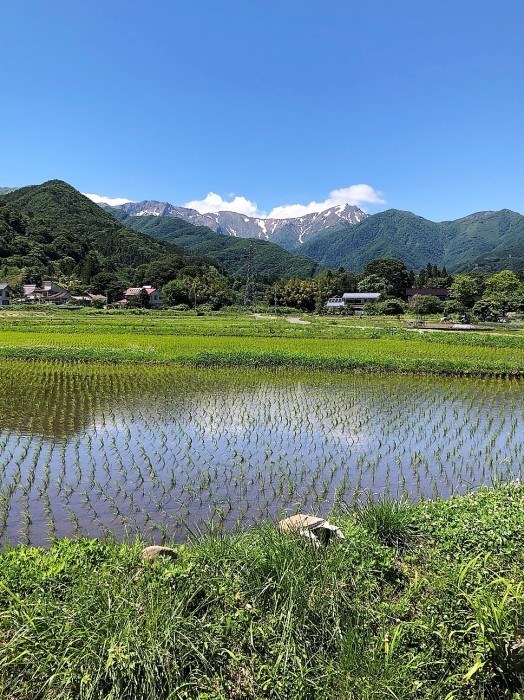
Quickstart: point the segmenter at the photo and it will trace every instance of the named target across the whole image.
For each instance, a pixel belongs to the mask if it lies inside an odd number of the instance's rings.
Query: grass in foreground
[[[280,535],[272,526],[235,534],[208,533],[180,548],[178,560],[145,564],[140,557],[141,545],[67,539],[46,550],[24,547],[6,551],[0,558],[0,697],[16,700],[198,698],[208,700],[280,698],[312,699],[439,698],[521,698],[521,658],[517,649],[524,627],[524,592],[522,583],[524,486],[508,485],[444,501],[390,504],[383,500],[356,511],[342,506],[334,517],[344,528],[347,540],[318,552],[299,539]]]

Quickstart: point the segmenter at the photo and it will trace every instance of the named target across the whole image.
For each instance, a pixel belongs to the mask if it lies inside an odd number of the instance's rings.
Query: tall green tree
[[[386,258],[369,261],[364,267],[364,276],[376,275],[385,279],[388,285],[388,293],[396,297],[405,297],[406,289],[409,282],[409,273],[405,263],[400,260],[392,258]]]

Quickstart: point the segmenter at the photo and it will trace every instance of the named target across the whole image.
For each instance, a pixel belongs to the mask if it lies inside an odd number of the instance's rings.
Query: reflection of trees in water
[[[5,361],[0,364],[0,395],[2,399],[0,406],[0,430],[42,436],[49,439],[67,437],[83,431],[93,422],[96,412],[108,405],[118,404],[125,396],[129,387],[127,383],[113,381],[106,368],[91,366],[80,367],[52,362],[45,363],[15,362]]]

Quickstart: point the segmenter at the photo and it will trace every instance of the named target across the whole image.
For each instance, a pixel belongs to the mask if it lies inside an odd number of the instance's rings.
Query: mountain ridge
[[[356,206],[345,204],[338,205],[319,212],[315,212],[298,217],[291,217],[283,219],[275,219],[249,216],[235,212],[223,211],[212,213],[201,213],[194,209],[176,206],[169,203],[155,200],[144,200],[119,205],[114,209],[120,209],[131,216],[156,216],[180,218],[195,225],[205,226],[218,233],[243,238],[256,238],[279,244],[287,250],[294,251],[307,239],[313,238],[325,229],[347,224],[354,225],[365,219],[367,215]]]
[[[476,269],[495,271],[506,268],[515,270],[524,269],[524,216],[509,209],[476,212],[456,220],[435,222],[405,211],[391,209],[369,216],[359,224],[325,231],[315,239],[305,243],[301,249],[302,253],[329,267],[346,267],[353,270],[361,270],[367,261],[380,257],[395,257],[401,259],[412,269],[419,269],[429,263],[445,266],[450,272]]]
[[[273,279],[292,276],[306,278],[313,277],[323,270],[323,267],[313,260],[299,254],[295,251],[291,253],[277,244],[257,239],[220,235],[205,226],[197,226],[177,217],[155,216],[151,215],[133,216],[128,215],[119,208],[108,208],[124,225],[148,235],[156,239],[172,243],[194,254],[205,255],[216,260],[235,277],[246,275],[249,249],[252,245],[256,271],[258,275]]]

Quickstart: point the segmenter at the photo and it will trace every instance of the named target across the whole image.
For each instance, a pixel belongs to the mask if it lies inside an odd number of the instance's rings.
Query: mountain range
[[[243,278],[247,271],[249,250],[252,246],[257,276],[272,280],[281,277],[293,277],[310,278],[325,269],[313,260],[300,254],[293,254],[275,243],[260,240],[220,235],[205,226],[197,226],[178,217],[146,215],[132,216],[125,213],[122,208],[106,208],[126,226],[146,234],[156,239],[175,244],[195,254],[207,256],[215,260],[232,275]]]
[[[305,242],[300,251],[327,267],[343,266],[353,270],[361,270],[367,261],[381,257],[400,258],[411,269],[418,270],[429,262],[440,267],[446,266],[449,272],[463,272],[475,269],[495,272],[503,269],[524,270],[524,215],[505,209],[500,211],[478,212],[457,220],[437,223],[404,211],[388,210],[368,217],[356,226],[345,226],[327,230],[313,240]]]
[[[33,266],[68,257],[77,267],[89,252],[94,251],[105,266],[134,266],[146,263],[164,255],[196,255],[236,276],[245,275],[249,248],[253,246],[256,272],[270,279],[282,276],[310,277],[327,268],[340,268],[361,271],[368,260],[387,257],[402,259],[410,269],[419,270],[429,262],[454,272],[463,272],[475,269],[493,272],[503,269],[524,270],[524,216],[511,210],[478,212],[453,221],[434,222],[409,212],[392,209],[368,216],[356,207],[344,205],[294,219],[258,219],[231,212],[200,214],[194,210],[154,201],[126,204],[116,207],[95,204],[66,183],[56,180],[35,186],[18,189],[0,187],[0,259],[14,266]]]
[[[276,243],[290,251],[294,251],[304,243],[327,229],[336,229],[342,226],[357,224],[366,218],[366,214],[357,207],[347,204],[332,207],[326,210],[294,218],[278,219],[250,217],[239,213],[228,211],[202,214],[195,210],[153,200],[122,204],[117,208],[134,217],[150,216],[179,218],[198,226],[205,226],[218,233],[241,238],[256,238]]]
[[[150,200],[142,202],[125,204],[112,211],[119,217],[126,213],[125,225],[159,238],[177,243],[194,251],[216,255],[216,248],[228,247],[202,231],[202,226],[232,238],[253,238],[271,240],[287,250],[313,260],[328,268],[344,267],[351,270],[360,271],[368,260],[385,257],[402,259],[410,269],[418,270],[430,262],[455,273],[475,269],[494,271],[502,269],[524,269],[524,215],[508,210],[478,212],[453,221],[434,222],[409,212],[391,209],[369,216],[355,206],[342,205],[293,219],[262,219],[249,217],[233,212],[202,214],[192,209],[174,206],[168,203]],[[199,232],[186,230],[170,222],[182,220],[199,226]],[[192,239],[192,235],[202,236],[198,241]]]

